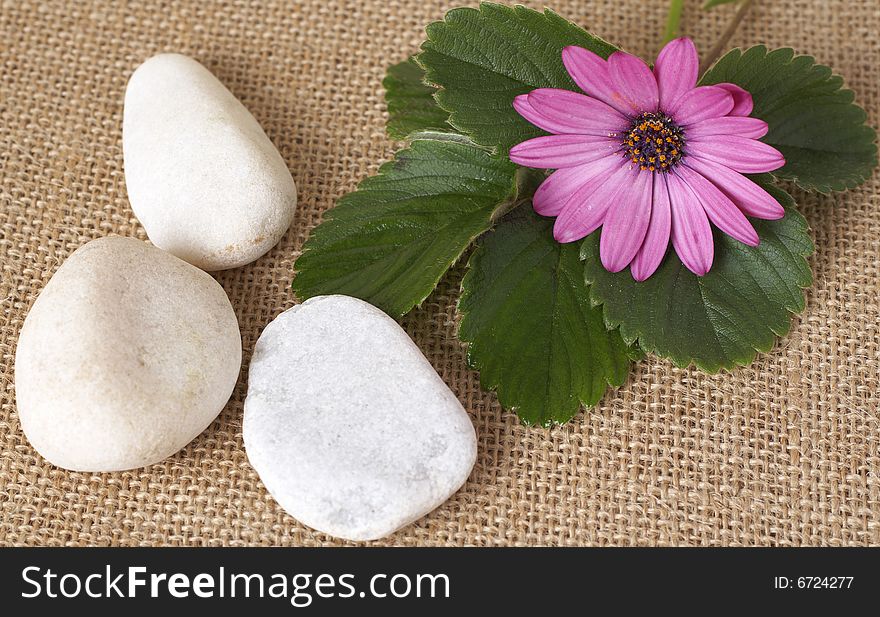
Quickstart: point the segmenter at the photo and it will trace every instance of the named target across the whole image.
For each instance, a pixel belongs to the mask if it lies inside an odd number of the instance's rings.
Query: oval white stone
[[[35,301],[23,324],[16,353],[15,382],[18,415],[24,432],[35,449],[51,463],[69,469],[85,471],[113,471],[146,466],[172,455],[205,429],[224,407],[238,378],[241,361],[241,340],[236,317],[222,287],[208,274],[163,251],[136,239],[115,237],[94,240],[74,252],[58,270]]]
[[[123,146],[125,177],[130,204],[153,244],[202,269],[211,271],[237,267],[255,260],[276,245],[291,224],[296,204],[296,187],[285,162],[250,112],[204,66],[181,54],[161,54],[148,59],[133,73],[126,89],[123,120]]]
[[[475,430],[459,402],[400,326],[376,307],[355,298],[335,295],[316,297],[279,315],[260,335],[251,361],[243,427],[245,448],[250,461],[270,493],[285,510],[306,525],[335,536],[352,540],[369,540],[383,537],[414,521],[442,503],[465,482],[476,460]]]

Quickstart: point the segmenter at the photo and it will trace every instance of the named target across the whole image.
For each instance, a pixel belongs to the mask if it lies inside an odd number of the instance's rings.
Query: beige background
[[[384,110],[381,81],[386,66],[417,50],[424,26],[456,3],[430,0],[336,0],[121,3],[0,0],[0,451],[0,545],[329,545],[337,541],[303,527],[276,507],[248,463],[240,438],[247,358],[264,324],[295,302],[289,288],[298,249],[323,212],[394,151],[383,132]],[[655,357],[636,364],[626,385],[568,425],[550,430],[524,428],[478,385],[455,338],[454,300],[459,271],[403,324],[468,409],[480,438],[477,464],[467,484],[443,506],[385,541],[403,545],[807,545],[880,544],[880,392],[880,254],[880,210],[877,175],[868,185],[849,193],[826,198],[795,194],[816,238],[815,285],[807,293],[807,312],[795,319],[791,335],[750,367],[715,376],[677,368]],[[207,65],[253,112],[292,169],[302,196],[297,219],[281,244],[254,264],[218,275],[237,312],[243,335],[245,366],[234,396],[217,420],[185,449],[161,464],[125,473],[77,474],[50,466],[32,450],[19,429],[12,379],[16,338],[27,310],[58,265],[77,247],[96,237],[114,234],[146,238],[126,200],[120,136],[123,95],[128,76],[141,61],[162,50],[188,53]],[[876,127],[880,110],[880,3],[876,0],[761,0],[732,43],[795,47],[842,72]],[[653,56],[660,45],[666,0],[550,1],[564,15],[637,53]],[[683,26],[707,50],[731,15],[730,6],[703,16],[691,0]]]

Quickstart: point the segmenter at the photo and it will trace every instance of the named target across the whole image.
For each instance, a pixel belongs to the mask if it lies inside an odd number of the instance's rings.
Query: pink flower
[[[572,46],[564,48],[561,59],[575,83],[587,94],[545,87],[515,98],[514,107],[521,116],[552,135],[530,139],[510,149],[510,160],[524,166],[555,170],[534,194],[533,205],[538,214],[556,217],[553,236],[562,244],[581,239],[601,226],[600,257],[605,268],[615,273],[629,265],[633,277],[640,282],[651,276],[660,265],[670,240],[685,266],[700,277],[710,270],[714,255],[711,222],[723,232],[748,245],[756,246],[760,240],[748,217],[777,220],[785,211],[773,197],[742,174],[769,172],[785,165],[781,152],[758,140],[769,131],[766,122],[749,116],[753,106],[751,94],[731,83],[697,87],[699,57],[691,39],[681,38],[668,43],[660,53],[652,71],[639,57],[616,51],[606,61],[588,50]]]

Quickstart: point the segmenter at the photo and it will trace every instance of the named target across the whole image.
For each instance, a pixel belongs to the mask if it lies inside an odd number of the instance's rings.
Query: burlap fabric
[[[293,263],[307,234],[333,202],[390,156],[394,145],[383,134],[384,108],[381,81],[386,67],[418,49],[424,25],[457,3],[431,0],[337,0],[119,3],[0,0],[0,313],[2,369],[0,388],[0,545],[335,545],[338,541],[303,527],[275,504],[248,463],[240,435],[247,360],[263,325],[296,301],[289,288]],[[712,377],[653,357],[636,364],[626,385],[566,426],[547,430],[523,427],[480,387],[455,336],[454,302],[461,272],[455,272],[423,306],[404,320],[405,327],[469,411],[479,438],[478,462],[468,482],[446,505],[382,542],[401,545],[821,545],[880,544],[880,300],[880,208],[877,178],[851,193],[824,198],[795,194],[816,238],[815,283],[789,337],[749,367]],[[246,363],[232,400],[214,423],[180,453],[153,467],[123,473],[77,474],[51,466],[32,450],[19,428],[12,380],[16,339],[27,310],[59,264],[78,246],[105,234],[146,237],[127,203],[121,152],[122,102],[127,78],[140,62],[159,51],[183,51],[207,65],[254,113],[291,168],[301,195],[297,219],[279,246],[254,264],[218,275],[239,315]],[[876,127],[880,110],[880,4],[875,0],[761,0],[732,43],[795,47],[842,72]],[[638,53],[651,56],[659,49],[666,0],[551,0],[557,11]],[[732,14],[729,6],[703,16],[699,1],[689,1],[684,26],[707,50]]]

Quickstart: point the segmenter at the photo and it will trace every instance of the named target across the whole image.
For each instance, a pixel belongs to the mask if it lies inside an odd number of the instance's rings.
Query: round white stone
[[[373,305],[351,297],[335,295],[314,298],[281,314],[265,328],[256,345],[250,366],[248,391],[244,412],[243,431],[246,454],[269,492],[288,513],[307,525],[325,533],[351,540],[371,540],[386,536],[436,508],[464,484],[476,460],[475,430],[462,406],[400,326]]]
[[[123,151],[127,192],[134,212],[155,245],[209,272],[241,266],[257,259],[278,242],[291,224],[296,204],[296,186],[283,159],[250,112],[201,63],[180,54],[160,54],[144,62],[132,75],[125,94],[123,122]]]
[[[137,239],[113,237],[94,240],[74,252],[52,277],[33,305],[23,324],[16,353],[15,382],[18,415],[23,429],[33,447],[51,463],[67,469],[98,472],[136,468],[155,463],[177,452],[210,424],[227,403],[237,380],[241,362],[241,340],[236,317],[222,287],[209,274]]]

